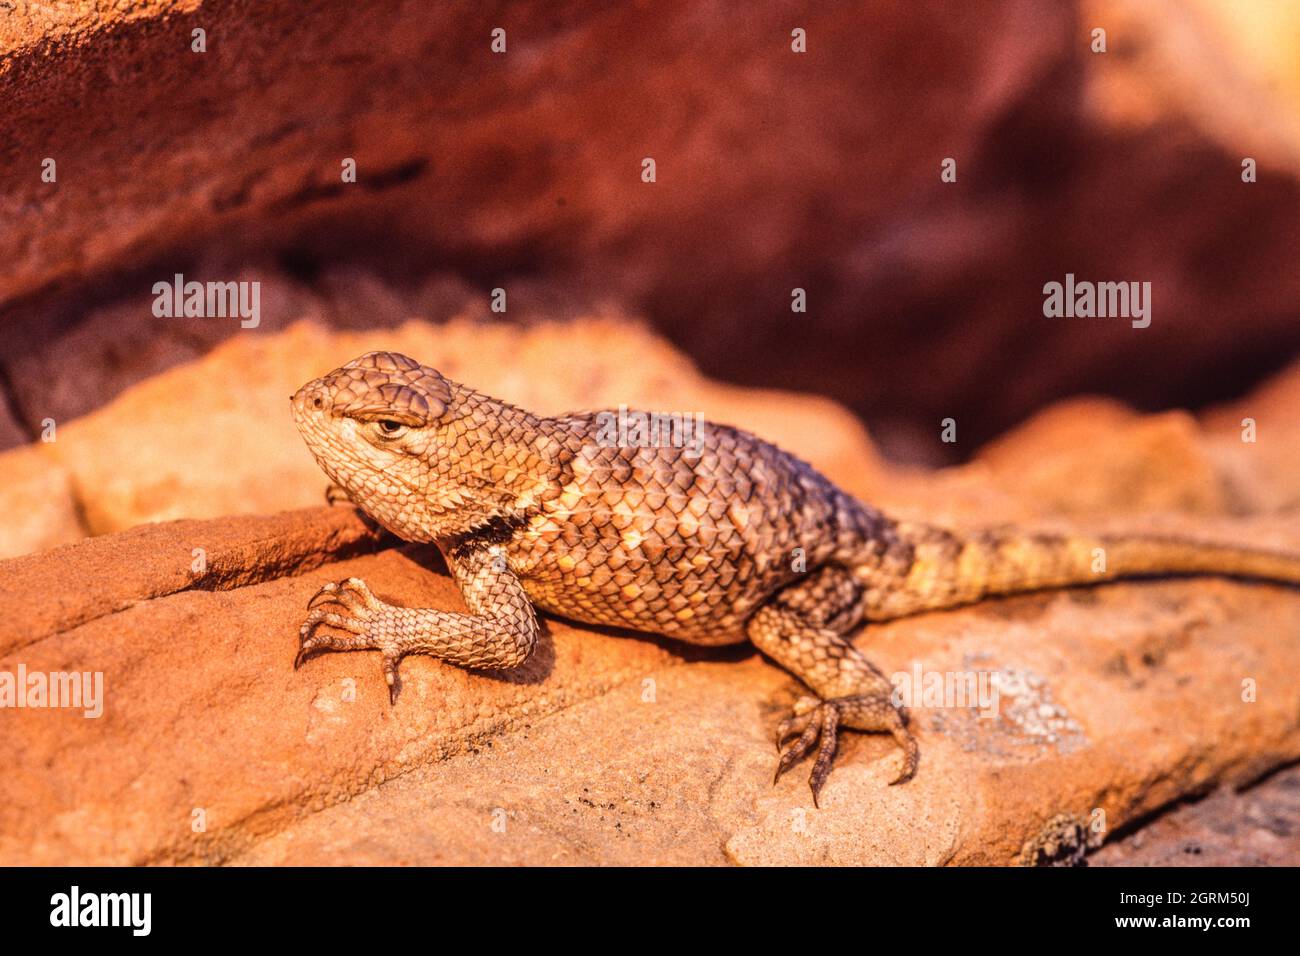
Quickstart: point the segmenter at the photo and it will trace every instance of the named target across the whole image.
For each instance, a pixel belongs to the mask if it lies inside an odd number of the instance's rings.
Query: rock
[[[78,323],[62,333],[26,343],[28,348],[5,359],[6,372],[15,403],[26,414],[25,426],[33,433],[39,432],[45,419],[52,419],[61,427],[108,404],[129,388],[177,366],[201,360],[211,350],[238,331],[238,338],[281,331],[302,318],[320,321],[326,304],[322,295],[306,290],[277,270],[245,268],[229,271],[232,281],[259,282],[260,322],[257,333],[241,330],[237,319],[159,319],[152,314],[153,296],[144,289],[92,308]],[[202,274],[223,274],[220,266],[214,264]]]
[[[0,634],[0,671],[99,671],[107,682],[103,717],[29,708],[0,714],[0,863],[300,862],[1075,863],[1115,830],[1210,786],[1244,784],[1297,756],[1294,590],[1212,580],[1134,584],[1024,598],[872,628],[858,640],[888,672],[983,673],[1003,694],[996,718],[957,707],[915,708],[924,763],[908,787],[884,787],[898,757],[889,741],[849,734],[819,811],[809,808],[802,767],[771,788],[772,731],[797,684],[745,649],[708,652],[551,621],[539,655],[519,672],[492,676],[409,659],[400,702],[390,709],[373,654],[332,655],[289,670],[305,601],[322,582],[356,572],[399,602],[460,606],[429,549],[396,549],[347,510],[314,508],[325,481],[289,424],[284,398],[302,382],[372,347],[400,348],[478,387],[542,412],[625,403],[695,411],[761,432],[894,514],[968,527],[1000,522],[1107,522],[1295,549],[1300,547],[1300,365],[1251,390],[1296,347],[1298,155],[1290,10],[1231,18],[1201,0],[1152,13],[1134,0],[873,11],[826,4],[800,14],[809,52],[791,51],[789,11],[761,4],[744,19],[681,2],[626,6],[498,4],[510,53],[491,53],[485,16],[380,3],[360,17],[342,0],[225,5],[156,0],[143,4],[20,4],[0,18],[0,323],[0,556]],[[1152,328],[1041,318],[1041,285],[1071,270],[1084,279],[1151,280],[1158,293]],[[148,290],[174,276],[262,283],[261,324],[154,317]],[[888,455],[918,463],[974,459],[938,474],[886,466],[855,417],[815,389],[863,413]],[[1114,55],[1088,55],[1079,23],[1109,23]],[[1102,391],[1149,410],[1222,403],[1201,413],[1141,414],[1110,398],[1052,400]],[[1243,139],[1259,161],[1259,182],[1240,182]],[[961,443],[939,443],[935,422],[958,415]],[[495,288],[509,292],[508,320],[485,306]],[[1032,413],[1033,421],[980,452],[981,444]],[[935,174],[948,156],[959,163],[956,184]],[[1260,844],[1260,859],[1296,858]]]
[[[1140,0],[1085,0],[1080,4],[1083,21],[1106,25],[1115,55],[1095,57],[1089,80],[1088,105],[1100,122],[1141,127],[1189,121],[1231,151],[1238,151],[1243,141],[1251,143],[1251,152],[1294,172],[1300,172],[1300,71],[1296,71],[1294,38],[1300,33],[1300,10],[1288,3],[1258,7],[1245,16],[1212,0],[1188,0],[1163,9]]]
[[[1300,361],[1293,364],[1243,399],[1205,411],[1202,419],[1207,437],[1206,450],[1216,464],[1238,512],[1291,511],[1300,506],[1296,477],[1300,472],[1300,418],[1295,411],[1300,408]]]
[[[0,559],[38,551],[81,538],[87,533],[81,518],[77,491],[71,473],[59,464],[46,444],[38,443],[0,453],[0,463],[5,479],[0,494]]]
[[[780,792],[758,802],[758,821],[737,830],[725,846],[733,861],[754,864],[1036,864],[1072,861],[1113,833],[1182,794],[1199,792],[1212,782],[1246,784],[1300,748],[1294,692],[1277,684],[1268,701],[1242,702],[1242,679],[1285,666],[1296,649],[1275,635],[1287,633],[1300,601],[1281,587],[1260,594],[1236,584],[1208,580],[1189,583],[1135,584],[1061,595],[1019,598],[976,609],[929,616],[871,629],[860,644],[890,672],[919,663],[925,671],[1012,670],[1029,678],[991,720],[960,709],[921,710],[924,783],[915,789],[888,786],[894,755],[873,761],[858,756],[836,771],[820,803],[833,812],[810,814],[806,831],[791,834],[791,818],[799,804]],[[1038,715],[1042,700],[1052,700],[1051,720]],[[1265,617],[1253,621],[1247,608],[1267,608]],[[862,820],[877,821],[865,833]]]
[[[185,591],[225,591],[285,575],[310,571],[329,559],[376,550],[382,541],[391,545],[395,539],[360,518],[351,506],[290,512],[270,518],[228,519],[221,522],[180,521],[143,525],[116,535],[103,536],[0,564],[0,652],[13,651],[92,621],[158,598]],[[62,578],[73,565],[79,575],[56,600],[34,600],[54,581]]]
[[[1229,498],[1195,419],[1183,411],[1143,417],[1114,401],[1097,398],[1060,402],[1034,417],[1009,436],[982,448],[976,461],[991,468],[994,479],[1008,491],[1027,496],[1049,512],[1090,515],[1139,514],[1166,511],[1219,515],[1229,510]]]
[[[9,731],[0,742],[7,768],[0,785],[0,859],[8,863],[79,859],[104,863],[221,862],[314,810],[338,803],[425,763],[441,760],[509,730],[522,730],[539,717],[651,673],[672,656],[658,644],[592,635],[552,622],[540,651],[522,668],[496,678],[412,659],[402,664],[402,694],[394,709],[371,654],[331,655],[308,662],[298,673],[292,666],[307,601],[324,582],[356,575],[368,579],[382,596],[402,603],[458,606],[455,589],[446,574],[432,574],[401,551],[389,550],[377,556],[341,561],[322,569],[229,590],[184,589],[149,598],[152,576],[131,584],[137,600],[100,600],[96,616],[51,636],[8,646],[0,655],[0,672],[101,671],[104,690],[103,717],[86,719],[80,712],[23,709],[4,713]],[[230,553],[246,557],[243,573],[251,576],[269,548],[281,555],[278,533],[299,515],[162,526],[149,536],[126,533],[108,538],[116,567],[169,564],[172,581],[185,579],[194,542],[230,540]],[[103,575],[65,552],[61,577],[72,594],[87,589]],[[31,573],[29,558],[0,570],[7,587]],[[91,540],[70,547],[81,554],[99,543]],[[170,547],[160,547],[160,533],[168,533]],[[196,810],[206,829],[195,832]]]
[[[229,339],[203,357],[156,374],[127,388],[114,402],[59,426],[56,442],[41,447],[65,481],[45,489],[50,508],[76,511],[91,534],[120,531],[144,522],[270,512],[319,504],[327,481],[299,438],[289,413],[287,397],[303,383],[377,347],[406,352],[475,387],[542,413],[626,404],[663,410],[700,411],[712,419],[742,426],[764,424],[768,438],[797,451],[853,489],[880,469],[861,425],[846,411],[828,400],[774,391],[754,392],[708,382],[679,353],[645,329],[611,312],[565,323],[551,322],[524,328],[459,317],[441,325],[412,320],[394,328],[333,334],[305,318],[278,332],[267,329]],[[75,539],[82,531],[65,523],[4,523],[0,541],[8,554]],[[0,514],[27,506],[19,484],[13,493],[0,492]],[[0,454],[0,469],[8,460],[27,461],[31,453],[25,448]],[[320,303],[307,303],[305,315],[319,314]],[[75,503],[61,491],[76,487]]]
[[[0,404],[0,450],[6,449],[27,443],[30,438],[9,407]]]
[[[1300,834],[1300,766],[1280,770],[1256,786],[1241,792],[1225,787],[1204,798],[1197,797],[1176,806],[1138,830],[1104,846],[1088,858],[1091,866],[1192,866],[1196,867],[1293,866]]]
[[[103,717],[62,710],[11,710],[0,743],[0,861],[7,863],[296,863],[1044,864],[1077,861],[1109,835],[1180,799],[1218,785],[1239,786],[1300,757],[1300,719],[1292,677],[1300,608],[1294,589],[1214,579],[1134,583],[1017,598],[870,627],[857,641],[888,675],[971,675],[999,694],[988,717],[954,699],[912,701],[923,756],[919,774],[905,787],[888,787],[899,754],[887,738],[847,733],[818,811],[812,808],[803,764],[772,787],[772,730],[800,690],[794,680],[747,647],[710,650],[548,619],[539,651],[521,670],[499,674],[467,671],[415,656],[402,662],[400,700],[391,707],[374,653],[330,654],[291,669],[306,601],[322,583],[356,575],[399,604],[460,608],[460,599],[432,549],[405,547],[358,555],[377,543],[346,507],[276,515],[145,526],[0,564],[0,673],[102,672]],[[973,525],[1015,518],[1021,506],[1002,491],[978,491],[979,469],[956,476],[891,475],[887,482],[901,500],[942,496],[931,485],[968,488],[947,507]],[[1273,547],[1300,548],[1300,520],[1275,514],[1250,519],[1168,514],[1162,530]],[[352,349],[305,326],[284,334],[290,344]],[[190,569],[194,546],[207,548],[212,587],[194,587]],[[1118,442],[1114,454],[1143,459],[1151,450],[1144,442]],[[1050,446],[1040,423],[1025,432],[1028,449]],[[1156,480],[1183,486],[1176,469],[1155,468]],[[491,348],[460,367],[486,372]],[[1025,453],[1011,436],[1000,452],[1013,461]],[[264,370],[245,355],[244,370],[255,381]],[[548,388],[530,379],[505,388]]]
[[[1294,17],[1281,3],[1239,18],[1205,3],[1161,5],[1158,14],[1131,0],[1064,4],[987,0],[976,7],[815,4],[797,15],[808,52],[791,50],[792,14],[780,4],[758,5],[744,17],[680,0],[641,5],[499,3],[477,18],[449,6],[373,3],[362,18],[346,0],[314,0],[309,17],[291,0],[232,5],[154,0],[146,4],[19,4],[0,17],[0,304],[5,329],[0,368],[65,423],[69,405],[109,401],[101,384],[189,361],[237,331],[201,319],[158,324],[66,359],[27,361],[88,317],[179,273],[198,280],[233,281],[248,263],[283,262],[303,286],[327,272],[365,267],[415,290],[432,268],[466,275],[481,299],[503,287],[517,308],[558,292],[646,317],[713,378],[831,396],[865,417],[889,456],[929,465],[964,459],[1027,415],[1064,396],[1103,391],[1145,409],[1196,407],[1247,391],[1300,344],[1293,308],[1300,295],[1294,70],[1286,43]],[[1043,318],[1042,286],[1070,272],[1094,280],[1154,282],[1154,325]],[[1095,57],[1079,24],[1095,17],[1112,24],[1113,53]],[[960,415],[963,443],[940,443],[936,422]],[[1258,183],[1239,180],[1244,141],[1260,163]],[[492,17],[510,26],[507,53],[490,51]],[[641,182],[643,159],[657,161],[656,182]],[[942,181],[940,163],[957,161],[957,182]],[[792,312],[794,289],[807,293],[807,312]],[[345,159],[357,161],[357,182],[343,181]],[[194,29],[205,30],[206,52],[192,51]],[[371,323],[364,313],[344,314],[349,328]],[[1193,189],[1197,202],[1166,202]]]

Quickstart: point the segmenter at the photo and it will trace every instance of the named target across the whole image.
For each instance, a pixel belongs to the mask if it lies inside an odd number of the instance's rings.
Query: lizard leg
[[[518,579],[494,549],[483,549],[446,555],[470,614],[427,608],[403,608],[380,601],[363,581],[355,578],[322,587],[308,604],[309,612],[300,629],[300,645],[295,670],[317,651],[381,650],[384,676],[394,703],[398,692],[397,666],[406,654],[421,653],[466,667],[505,668],[517,666],[527,659],[535,645],[538,628],[533,608]],[[321,630],[322,624],[345,633],[337,634]]]
[[[842,726],[857,730],[890,733],[903,750],[902,768],[892,784],[903,783],[915,774],[920,750],[907,728],[906,710],[892,703],[893,686],[861,653],[836,631],[811,623],[806,616],[782,604],[779,598],[758,610],[749,621],[748,634],[754,645],[809,686],[817,696],[805,696],[796,703],[793,716],[782,723],[777,736],[778,749],[793,733],[800,736],[781,755],[776,774],[777,778],[809,752],[821,740],[809,780],[816,806],[818,795],[830,771],[836,747],[838,729]]]
[[[781,590],[778,603],[804,618],[807,623],[819,628],[825,628],[842,635],[850,633],[860,625],[866,612],[868,596],[867,588],[850,572],[841,566],[829,565],[810,571],[806,578]]]

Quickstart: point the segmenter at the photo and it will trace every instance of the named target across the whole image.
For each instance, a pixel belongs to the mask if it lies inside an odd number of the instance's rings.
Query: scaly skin
[[[310,602],[295,667],[317,650],[379,649],[387,682],[396,700],[398,662],[408,653],[423,653],[464,666],[506,669],[527,660],[537,637],[536,607],[578,621],[634,629],[707,645],[749,641],[812,689],[777,731],[777,746],[798,735],[778,760],[777,777],[820,743],[809,782],[815,799],[829,773],[839,727],[892,734],[904,753],[896,784],[914,775],[920,753],[888,681],[848,640],[861,623],[957,606],[990,596],[1148,575],[1215,573],[1300,584],[1300,557],[1163,538],[1065,537],[1004,528],[964,537],[930,526],[896,522],[842,492],[804,462],[745,431],[706,423],[701,446],[619,447],[602,434],[597,412],[542,418],[469,389],[400,354],[373,351],[302,387],[291,399],[296,424],[320,466],[356,505],[403,539],[437,543],[454,575],[470,613],[386,605],[357,579],[325,586]],[[1094,570],[1099,547],[1106,554],[1106,570]]]

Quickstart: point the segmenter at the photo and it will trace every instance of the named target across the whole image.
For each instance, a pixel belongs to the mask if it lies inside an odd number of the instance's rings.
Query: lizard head
[[[445,379],[439,372],[397,352],[370,352],[323,376],[305,384],[290,398],[295,421],[310,451],[331,480],[344,488],[355,503],[385,527],[409,541],[427,541],[464,533],[489,521],[499,512],[499,501],[488,493],[482,476],[474,474],[477,449],[465,437],[473,438],[472,422],[481,416],[480,401],[492,401]]]

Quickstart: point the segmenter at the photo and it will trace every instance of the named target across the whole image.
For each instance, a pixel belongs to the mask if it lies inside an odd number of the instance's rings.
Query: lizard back
[[[697,643],[718,644],[744,641],[747,617],[770,595],[838,554],[860,551],[864,536],[879,517],[842,492],[807,463],[748,432],[733,427],[704,422],[708,437],[696,451],[691,446],[630,447],[600,440],[601,420],[614,412],[586,412],[543,421],[543,429],[561,446],[559,488],[506,544],[510,562],[531,598],[542,608],[581,621],[654,632]]]

